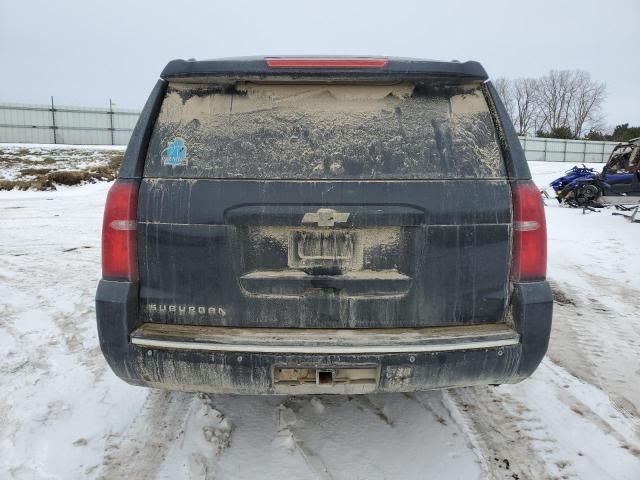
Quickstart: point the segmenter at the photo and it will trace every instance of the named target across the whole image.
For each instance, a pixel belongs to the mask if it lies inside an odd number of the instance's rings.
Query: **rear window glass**
[[[144,175],[155,177],[287,179],[410,179],[433,178],[504,177],[505,173],[493,122],[480,85],[443,85],[404,83],[389,85],[289,84],[239,83],[232,87],[178,83],[170,83],[150,141]]]

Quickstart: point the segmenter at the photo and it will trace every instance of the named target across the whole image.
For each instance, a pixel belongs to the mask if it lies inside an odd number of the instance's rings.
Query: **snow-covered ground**
[[[517,385],[471,388],[402,395],[263,397],[189,394],[149,390],[127,385],[116,378],[105,364],[98,347],[93,298],[99,274],[99,234],[103,204],[109,184],[99,183],[47,192],[0,192],[0,478],[33,479],[113,478],[332,479],[434,478],[439,479],[529,479],[556,478],[636,480],[640,478],[640,320],[640,265],[637,250],[640,226],[606,212],[586,214],[548,202],[549,274],[558,300],[549,355],[531,378]],[[568,164],[539,163],[530,165],[540,186],[562,173]]]

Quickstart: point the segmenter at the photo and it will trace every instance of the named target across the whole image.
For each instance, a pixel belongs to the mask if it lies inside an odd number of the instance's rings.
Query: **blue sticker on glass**
[[[185,141],[181,138],[177,137],[172,141],[170,141],[167,147],[161,152],[162,164],[174,167],[186,165],[187,151]]]

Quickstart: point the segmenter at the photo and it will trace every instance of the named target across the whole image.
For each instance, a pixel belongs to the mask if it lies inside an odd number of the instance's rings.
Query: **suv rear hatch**
[[[504,320],[508,291],[511,238],[511,192],[485,89],[483,71],[446,64],[463,72],[422,71],[410,62],[396,61],[395,70],[385,59],[369,64],[324,65],[317,59],[270,59],[265,71],[253,72],[250,62],[235,62],[232,70],[218,62],[206,71],[190,71],[188,62],[168,67],[164,76],[169,82],[149,144],[139,194],[138,217],[138,259],[142,321],[171,324],[244,327],[383,328],[443,326],[496,323]]]

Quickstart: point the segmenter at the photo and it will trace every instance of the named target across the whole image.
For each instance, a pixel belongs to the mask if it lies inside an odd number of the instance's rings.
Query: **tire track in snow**
[[[280,405],[278,409],[278,434],[286,437],[285,442],[292,442],[295,447],[304,459],[311,471],[316,474],[322,480],[335,480],[328,467],[318,455],[310,448],[305,443],[301,438],[295,427],[297,420],[297,416],[295,412],[295,403],[288,401]]]
[[[317,461],[313,466],[319,466],[334,478],[362,478],[373,479],[396,478],[401,475],[405,478],[450,478],[464,472],[464,478],[481,478],[480,461],[466,444],[463,434],[457,423],[453,421],[444,405],[441,392],[428,392],[421,394],[393,394],[314,397],[310,400],[303,397],[294,399],[294,405],[286,403],[296,414],[296,420],[290,428],[294,436]]]
[[[635,295],[623,295],[614,302],[608,301],[608,297],[595,298],[564,283],[552,282],[554,291],[562,293],[569,301],[555,305],[551,339],[548,355],[553,361],[561,365],[574,375],[605,390],[614,404],[626,414],[640,419],[640,337],[635,302],[640,296],[640,290]],[[633,365],[637,368],[624,368]]]
[[[519,384],[496,387],[479,387],[450,390],[448,394],[458,414],[453,415],[470,429],[469,438],[484,458],[490,473],[495,479],[521,478],[593,478],[618,480],[622,479],[635,480],[640,474],[640,441],[637,437],[638,423],[619,413],[607,399],[605,394],[592,385],[585,384],[546,358],[531,378]]]
[[[496,394],[493,387],[467,387],[448,391],[446,395],[451,399],[450,406],[456,412],[453,416],[469,430],[469,438],[478,453],[484,460],[484,465],[493,479],[541,479],[548,478],[544,460],[540,458],[531,445],[532,438],[529,432],[534,431],[538,425],[529,426],[527,431],[519,425],[527,411],[527,407],[516,402],[513,406],[514,413],[510,413],[505,410],[505,398]],[[552,439],[547,439],[550,444]]]
[[[364,410],[368,410],[370,411],[383,422],[387,424],[389,427],[393,427],[394,425],[393,419],[384,411],[384,407],[380,407],[375,404],[369,396],[358,396],[357,400]]]
[[[607,419],[600,416],[578,398],[565,389],[558,389],[558,396],[566,405],[570,406],[572,411],[588,419],[590,422],[599,427],[602,432],[616,439],[624,449],[628,450],[631,454],[640,459],[640,448],[632,444],[624,433],[619,432]]]
[[[157,472],[166,458],[169,449],[180,437],[184,432],[184,425],[194,396],[190,394],[157,390],[151,390],[139,414],[127,429],[119,433],[109,434],[106,439],[104,460],[98,478],[106,480],[132,478],[144,480],[157,478]]]

